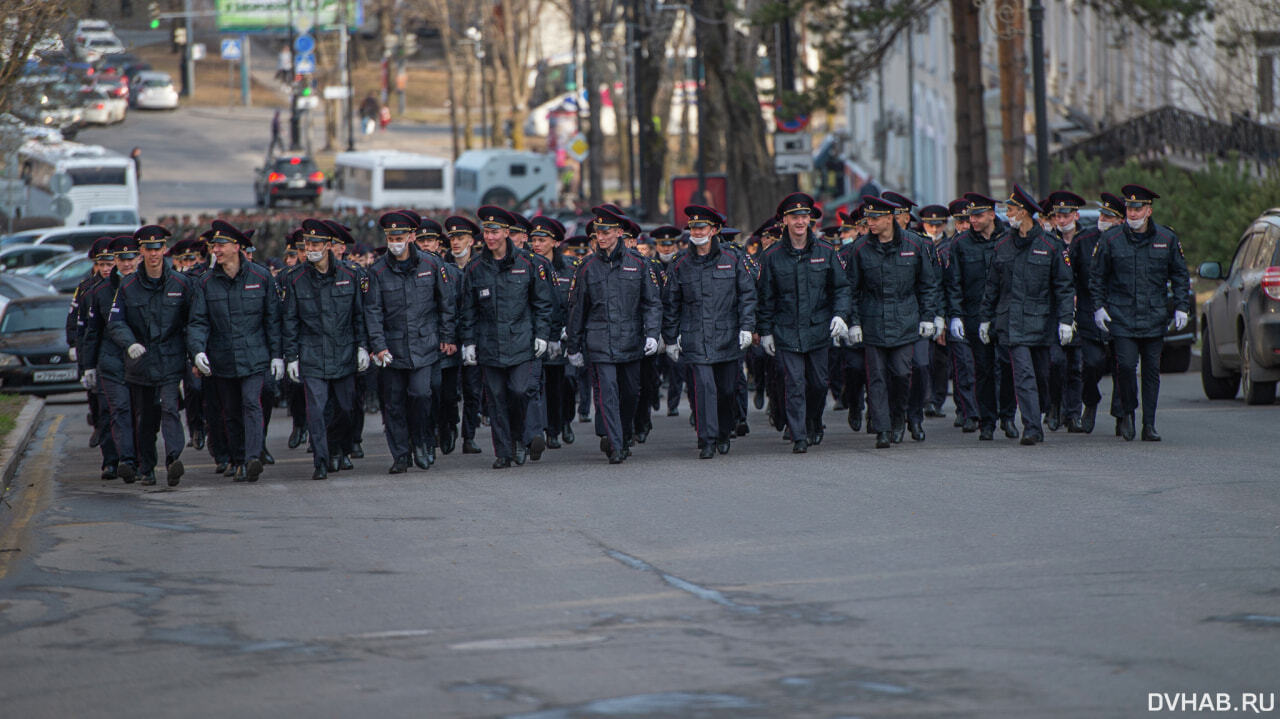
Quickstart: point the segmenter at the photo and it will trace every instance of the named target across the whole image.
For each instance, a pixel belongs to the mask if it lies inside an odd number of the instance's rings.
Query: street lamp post
[[[475,26],[469,26],[464,33],[466,37],[475,47],[474,54],[479,66],[479,92],[481,103],[481,131],[483,139],[483,147],[489,147],[490,140],[487,127],[488,117],[488,107],[486,87],[487,83],[487,76],[485,68],[485,53],[482,43],[482,32]]]
[[[1037,176],[1037,194],[1043,198],[1050,192],[1049,183],[1049,136],[1044,58],[1044,7],[1041,0],[1031,0],[1029,11],[1032,35],[1033,74],[1034,88],[1034,106],[1036,130]]]

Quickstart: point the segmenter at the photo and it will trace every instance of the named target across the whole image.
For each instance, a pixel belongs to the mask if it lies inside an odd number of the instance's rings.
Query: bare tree
[[[61,29],[61,25],[81,3],[72,3],[56,0],[0,0],[0,15],[5,19],[0,34],[0,110],[7,111],[13,106],[15,86],[32,52],[46,36]]]

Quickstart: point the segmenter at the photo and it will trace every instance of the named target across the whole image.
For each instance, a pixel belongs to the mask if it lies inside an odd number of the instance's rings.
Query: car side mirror
[[[1200,278],[1208,280],[1219,280],[1223,279],[1223,274],[1221,265],[1217,262],[1204,262],[1199,265],[1198,270],[1198,274]]]

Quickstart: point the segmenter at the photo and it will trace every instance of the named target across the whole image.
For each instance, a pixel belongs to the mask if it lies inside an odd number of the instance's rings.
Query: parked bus
[[[447,210],[453,207],[453,173],[450,161],[431,156],[390,150],[373,150],[340,153],[336,158],[332,184],[332,205],[335,210],[351,209],[360,212],[370,209],[411,208],[426,210]]]
[[[87,221],[91,211],[99,207],[131,208],[137,213],[139,201],[136,167],[130,158],[102,147],[71,142],[49,142],[33,140],[24,144],[19,151],[21,179],[27,187],[23,213],[27,217],[63,217],[66,225],[78,225]],[[68,204],[58,208],[58,183],[68,183],[63,194]],[[68,210],[64,217],[59,209]]]

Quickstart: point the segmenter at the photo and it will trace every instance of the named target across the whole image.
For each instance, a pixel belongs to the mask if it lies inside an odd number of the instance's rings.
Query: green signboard
[[[313,29],[330,30],[340,27],[341,0],[214,0],[219,33],[288,33],[291,22],[297,32],[306,32]],[[363,24],[363,3],[359,0],[345,0],[348,24],[353,30]]]

